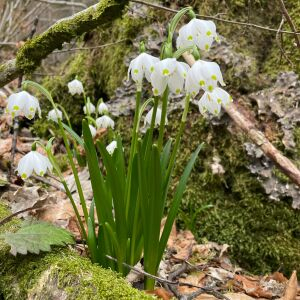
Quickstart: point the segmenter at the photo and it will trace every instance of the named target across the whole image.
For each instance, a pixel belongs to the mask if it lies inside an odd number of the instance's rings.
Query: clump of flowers
[[[198,97],[199,93],[203,93],[198,101],[200,113],[218,115],[223,105],[228,105],[232,100],[231,96],[218,85],[225,86],[220,67],[216,63],[198,59],[192,67],[179,60],[184,52],[196,53],[209,50],[213,42],[218,40],[215,24],[211,21],[198,20],[194,16],[191,8],[185,8],[175,15],[168,27],[168,36],[162,48],[160,58],[145,53],[145,46],[141,44],[141,53],[129,64],[128,75],[136,84],[136,104],[129,153],[124,150],[120,136],[115,130],[115,123],[109,115],[108,106],[101,100],[95,105],[85,96],[83,85],[77,78],[67,84],[71,95],[83,95],[85,118],[82,123],[82,137],[73,131],[67,115],[62,107],[54,103],[50,92],[38,84],[30,81],[24,82],[24,88],[32,87],[38,89],[51,103],[53,108],[48,114],[48,119],[57,123],[66,148],[69,161],[75,180],[84,216],[82,220],[75,202],[51,149],[52,138],[45,148],[48,158],[38,153],[35,149],[21,159],[17,170],[22,178],[26,179],[34,172],[41,176],[53,169],[65,188],[76,214],[83,238],[87,244],[92,261],[113,269],[125,275],[130,271],[123,264],[135,265],[143,255],[145,272],[156,275],[161,260],[172,228],[189,175],[197,158],[201,145],[193,153],[174,192],[169,191],[182,135],[185,127],[191,99]],[[23,115],[30,119],[34,117],[36,111],[40,112],[38,100],[24,91],[10,96],[8,102],[7,111],[14,116]],[[184,108],[175,140],[170,139],[164,144],[165,129],[168,124],[167,111],[170,93],[184,96]],[[70,137],[73,141],[76,149],[77,143],[84,149],[85,161],[89,170],[93,193],[93,200],[89,210],[83,192],[75,162],[79,162],[80,155],[71,149]],[[191,21],[180,29],[176,44],[178,49],[173,52],[172,41],[173,35],[180,20],[186,14],[192,17]],[[144,77],[152,86],[153,98],[143,99],[142,94]],[[111,142],[107,145],[97,138],[97,129],[106,129]],[[161,233],[161,222],[164,215],[166,198],[172,193],[172,198],[164,227]],[[139,130],[143,113],[148,110],[143,122],[147,130],[144,136]],[[151,278],[145,278],[145,289],[153,289],[155,281]],[[63,124],[63,114],[68,123]],[[116,258],[116,262],[109,259],[110,256]]]

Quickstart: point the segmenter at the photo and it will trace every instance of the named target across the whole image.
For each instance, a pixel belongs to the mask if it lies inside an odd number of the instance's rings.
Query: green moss
[[[300,216],[298,212],[292,209],[289,201],[274,202],[269,201],[256,177],[251,174],[247,168],[248,162],[247,157],[242,148],[243,135],[237,136],[232,136],[223,125],[211,127],[210,123],[197,114],[191,114],[182,142],[182,148],[178,157],[175,182],[182,171],[191,153],[199,143],[204,141],[206,145],[200,154],[192,175],[182,203],[179,224],[189,225],[199,241],[205,239],[231,245],[231,257],[243,267],[255,273],[262,273],[279,269],[288,274],[294,269],[299,269],[300,263]],[[226,173],[220,175],[214,175],[211,170],[214,155],[219,157]],[[191,211],[197,212],[194,224],[190,224],[190,219],[185,218]],[[170,132],[176,131],[176,122],[171,122]],[[213,205],[213,208],[201,209],[207,205]],[[176,114],[172,117],[177,121],[178,117]],[[185,147],[188,143],[189,147]]]
[[[69,42],[74,38],[86,32],[91,30],[100,25],[108,22],[120,16],[123,8],[128,1],[114,0],[105,0],[100,2],[95,6],[93,6],[83,12],[76,15],[76,17],[59,22],[48,29],[47,31],[28,41],[20,48],[17,54],[16,63],[18,67],[25,73],[31,73],[49,53],[56,49],[61,49],[64,42]]]
[[[121,277],[111,270],[106,270],[96,265],[93,265],[88,258],[81,257],[74,251],[56,248],[52,253],[43,253],[39,255],[30,255],[14,257],[8,253],[8,247],[0,243],[0,299],[16,299],[20,300],[25,299],[54,299],[55,295],[64,295],[68,299],[92,299],[96,300],[105,299],[153,299],[153,298],[131,287]],[[14,230],[19,222],[19,220],[15,219],[4,226],[0,227],[0,233],[9,230]],[[0,205],[0,219],[10,214],[4,205]]]

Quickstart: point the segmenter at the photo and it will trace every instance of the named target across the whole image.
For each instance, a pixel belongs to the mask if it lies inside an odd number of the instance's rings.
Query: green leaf
[[[38,254],[42,251],[51,251],[51,245],[55,245],[64,246],[67,244],[74,244],[74,240],[72,236],[69,232],[64,229],[60,228],[48,223],[41,222],[37,222],[22,226],[17,232],[13,233],[6,233],[0,236],[7,244],[11,246],[10,254],[11,252],[15,257],[17,253],[23,254],[27,254],[28,252]]]
[[[172,227],[173,224],[177,214],[182,197],[183,193],[184,193],[187,181],[192,170],[195,162],[201,149],[203,145],[203,143],[197,147],[196,151],[192,154],[191,158],[188,163],[180,180],[176,189],[175,193],[167,218],[161,238],[159,244],[159,252],[157,264],[157,268],[160,261],[167,243]]]
[[[83,147],[84,147],[84,142],[82,138],[72,129],[67,125],[62,122],[61,121],[63,128],[64,126],[64,128],[78,143],[79,144]]]

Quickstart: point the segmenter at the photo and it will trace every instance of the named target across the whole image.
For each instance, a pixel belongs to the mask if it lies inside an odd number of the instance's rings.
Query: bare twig
[[[297,31],[295,25],[286,8],[283,0],[278,0],[283,14],[285,17],[285,18],[289,24],[291,29],[292,30],[295,37],[295,40],[298,48],[300,48],[300,39],[297,33]]]
[[[168,280],[148,273],[135,267],[123,262],[122,265],[138,273],[148,277],[156,280],[156,281],[170,285],[181,286],[185,286],[194,287],[200,289],[202,289],[204,292],[209,293],[215,296],[220,299],[224,299],[229,300],[227,297],[220,293],[213,290],[213,289],[205,287],[200,287],[200,286],[189,283]],[[105,255],[107,258],[116,262],[117,262],[117,259],[108,255]]]
[[[52,182],[49,180],[47,178],[32,174],[31,177],[39,181],[44,183],[57,189],[58,190],[63,192],[66,193],[65,189],[61,186],[53,182]]]
[[[278,30],[276,34],[276,41],[281,52],[281,57],[283,56],[291,65],[292,67],[293,65],[293,63],[292,62],[287,55],[284,50],[282,45],[282,41],[281,38],[282,34],[280,34],[280,31],[284,23],[284,18],[282,18],[282,19],[279,26]]]
[[[241,26],[245,26],[249,28],[253,28],[261,30],[268,31],[275,33],[279,30],[272,28],[259,25],[252,23],[242,22],[230,20],[225,20],[227,19],[220,18],[213,16],[202,15],[200,14],[196,14],[196,16],[205,19],[213,20],[222,22]],[[148,2],[137,0],[130,0],[130,1],[158,9],[163,10],[174,13],[175,14],[179,11],[174,9],[169,8],[159,5]],[[300,35],[300,32],[281,30],[280,33],[291,34],[296,35]]]
[[[222,106],[227,113],[238,127],[243,130],[254,143],[263,151],[265,155],[273,161],[283,173],[287,176],[296,184],[300,187],[300,171],[293,162],[283,155],[278,149],[274,147],[261,131],[257,129],[253,123],[242,114],[234,103],[230,103],[232,104]],[[194,56],[188,53],[184,53],[183,56],[186,61],[191,67],[195,62]]]
[[[120,16],[124,7],[128,2],[128,0],[103,0],[94,5],[67,18],[61,19],[45,31],[20,48],[17,54],[17,58],[6,62],[0,65],[0,87],[4,85],[17,77],[21,74],[26,73],[31,73],[40,65],[41,61],[56,49],[60,49],[64,42],[69,42],[74,38],[88,31],[92,30],[98,26],[112,21]]]
[[[37,207],[39,208],[32,206],[34,207],[30,207],[16,212],[6,217],[1,220],[0,221],[0,226],[1,226],[7,223],[8,222],[14,217],[25,212],[31,211],[34,210],[40,210],[45,208],[45,206],[41,207]]]
[[[117,44],[125,42],[129,40],[130,39],[124,39],[114,42],[101,45],[88,47],[80,47],[67,49],[57,50],[54,51],[50,54],[54,54],[68,52],[77,51],[88,50],[92,50],[96,49],[103,48]]]
[[[80,7],[85,9],[87,7],[84,3],[76,2],[62,1],[44,0],[33,0],[36,1],[49,4],[58,5],[63,5],[76,7]]]

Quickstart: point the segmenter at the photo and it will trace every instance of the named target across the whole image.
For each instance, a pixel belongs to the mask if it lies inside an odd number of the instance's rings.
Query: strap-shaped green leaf
[[[164,228],[160,241],[159,246],[159,254],[157,263],[158,265],[160,261],[167,243],[172,227],[173,224],[177,214],[182,197],[183,193],[184,193],[187,181],[192,170],[195,162],[201,149],[203,145],[203,143],[197,147],[196,151],[192,154],[191,158],[188,163],[180,180],[176,189],[174,197],[170,208]]]

